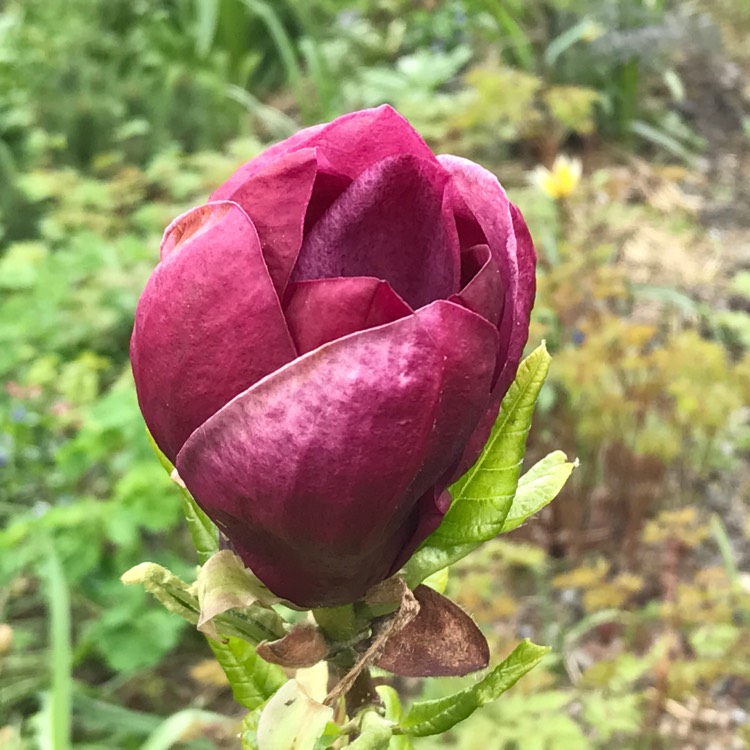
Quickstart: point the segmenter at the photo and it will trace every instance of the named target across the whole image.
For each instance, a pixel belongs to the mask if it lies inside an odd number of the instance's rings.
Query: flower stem
[[[357,636],[362,626],[355,614],[353,605],[348,604],[337,607],[329,608],[321,608],[313,610],[313,614],[318,625],[328,641],[332,643],[347,643]]]

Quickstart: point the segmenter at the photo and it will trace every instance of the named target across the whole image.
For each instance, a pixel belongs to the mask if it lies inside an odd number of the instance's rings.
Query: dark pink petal
[[[528,336],[529,313],[534,300],[536,255],[530,237],[517,209],[511,209],[511,204],[496,177],[487,170],[468,160],[456,156],[443,155],[438,157],[439,161],[450,174],[467,207],[483,231],[498,267],[505,292],[504,308],[500,323],[501,356],[508,364],[504,369],[514,375]],[[505,394],[500,386],[509,387],[512,378],[506,383],[507,378],[501,375],[497,388],[500,398]],[[521,239],[517,239],[516,232],[522,235]]]
[[[376,162],[397,155],[412,155],[418,158],[435,163],[435,156],[409,122],[389,105],[383,105],[377,108],[359,111],[339,117],[320,130],[312,134],[306,144],[317,148],[335,170],[354,179]]]
[[[268,166],[271,162],[288,153],[307,147],[311,139],[318,133],[328,126],[328,122],[303,129],[291,136],[271,146],[238,168],[226,182],[219,189],[227,188],[227,190],[238,189],[250,177]]]
[[[396,293],[415,309],[435,300],[446,298],[458,290],[460,257],[455,225],[442,198],[448,175],[436,164],[407,154],[382,159],[356,179],[318,222],[304,241],[292,278],[296,281],[347,276],[371,276],[388,281]]]
[[[490,408],[470,439],[461,461],[451,479],[456,480],[476,461],[496,419],[502,398],[514,379],[528,335],[529,317],[535,294],[535,276],[536,256],[530,236],[520,213],[508,200],[505,192],[494,175],[478,165],[460,157],[442,155],[437,158],[449,173],[463,200],[453,203],[457,222],[466,232],[473,218],[480,227],[487,241],[499,271],[504,293],[504,304],[499,326],[500,340],[499,362],[501,368],[494,387]]]
[[[495,260],[486,244],[482,244],[470,248],[462,252],[462,290],[451,298],[473,311],[481,315],[497,326],[504,306],[504,291],[501,276]]]
[[[377,161],[398,154],[409,154],[434,162],[435,158],[428,146],[406,119],[387,104],[377,108],[363,110],[347,114],[330,122],[308,128],[271,147],[238,169],[227,183],[235,189],[243,184],[246,179],[284,155],[305,148],[314,148],[318,150],[321,169],[344,175],[351,179],[355,178]]]
[[[487,239],[481,227],[467,205],[460,192],[458,186],[452,178],[446,188],[446,199],[452,210],[462,251],[476,245],[487,244]],[[439,161],[445,157],[438,157]]]
[[[456,360],[466,364],[466,368],[444,366],[438,405],[425,446],[422,465],[411,486],[414,496],[421,496],[435,484],[436,478],[441,476],[457,456],[444,451],[445,436],[451,436],[451,440],[464,447],[476,423],[472,421],[472,426],[469,430],[463,410],[483,414],[489,405],[491,384],[497,364],[498,342],[494,327],[483,318],[450,302],[439,302],[429,306],[429,332],[433,346]],[[476,336],[464,338],[461,328],[491,331],[496,335],[485,334],[483,338],[484,347],[478,352]],[[484,382],[484,367],[491,362],[495,363],[490,381],[490,389],[482,390]],[[472,370],[472,361],[476,361],[477,372]],[[459,311],[471,317],[466,319]],[[437,487],[439,492],[445,487]]]
[[[238,183],[233,177],[212,194],[211,201],[229,200],[239,204],[254,224],[259,236],[267,267],[278,293],[282,294],[301,247],[306,214],[316,179],[317,167],[317,157],[314,149],[301,149],[281,156]]]
[[[230,202],[216,202],[189,211],[170,226],[162,244],[163,259],[153,273],[139,301],[131,346],[131,360],[139,402],[146,422],[156,442],[171,461],[194,430],[240,392],[297,356],[277,297],[264,262],[257,233],[240,206]]]
[[[404,566],[424,540],[439,527],[443,517],[450,507],[452,500],[450,492],[444,488],[449,483],[441,478],[436,486],[431,488],[419,499],[414,516],[416,520],[416,526],[413,532],[391,567],[388,576],[393,575]],[[444,475],[449,478],[453,475],[449,472]]]
[[[330,207],[350,185],[352,180],[344,175],[331,171],[318,170],[306,216],[304,231],[306,235]]]
[[[274,593],[302,606],[331,606],[357,599],[386,576],[420,524],[421,499],[460,456],[464,442],[486,409],[495,360],[496,332],[493,326],[476,314],[447,301],[439,301],[406,318],[333,341],[297,359],[245,391],[194,432],[177,457],[178,471],[200,504],[216,522],[243,559]]]
[[[513,326],[505,364],[494,390],[495,395],[500,394],[501,399],[513,381],[528,338],[529,321],[534,302],[536,290],[536,255],[531,235],[519,209],[511,202],[510,207],[514,233],[518,275],[517,288],[513,310]]]
[[[297,282],[290,283],[285,299],[284,310],[290,332],[299,354],[304,354],[326,343],[350,334],[392,322],[411,314],[412,310],[391,288],[387,282],[370,277],[347,277]]]

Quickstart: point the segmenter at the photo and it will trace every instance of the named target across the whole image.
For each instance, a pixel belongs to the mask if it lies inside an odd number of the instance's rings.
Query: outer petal
[[[342,116],[330,122],[305,129],[269,148],[239,168],[220,190],[228,190],[219,195],[226,197],[234,190],[240,188],[247,180],[276,160],[301,149],[317,148],[319,156],[319,164],[322,170],[345,176],[350,180],[355,178],[377,161],[398,154],[410,154],[434,162],[435,158],[428,146],[405,118],[388,105],[383,105],[377,108],[358,111]]]
[[[495,358],[496,332],[492,325],[472,312],[446,301],[439,301],[401,320],[339,339],[308,353],[241,394],[193,433],[176,459],[179,473],[203,508],[217,522],[244,560],[274,593],[303,606],[330,606],[355,600],[389,573],[402,548],[411,542],[419,523],[420,499],[460,455],[466,439],[486,409]]]
[[[435,163],[435,157],[430,149],[408,121],[388,104],[375,108],[351,113],[338,118],[312,135],[305,145],[317,147],[334,169],[354,179],[376,162],[395,155],[407,154]]]
[[[317,157],[314,149],[302,149],[280,156],[240,182],[232,178],[213,193],[210,200],[230,200],[239,204],[254,224],[259,236],[267,267],[278,293],[282,294],[301,247],[306,214],[317,172]]]
[[[437,158],[453,178],[453,182],[467,206],[482,229],[499,269],[505,292],[505,303],[500,325],[501,356],[507,363],[496,387],[500,399],[512,381],[528,336],[529,317],[535,294],[535,274],[536,256],[529,234],[518,211],[510,203],[503,189],[495,176],[487,170],[468,160],[450,155],[442,155]],[[516,235],[517,231],[523,237],[519,242]]]
[[[379,326],[410,315],[413,311],[392,289],[387,282],[371,277],[347,277],[297,282],[292,282],[285,297],[284,310],[290,332],[299,353],[304,354],[324,344],[355,332]]]
[[[228,401],[267,374],[286,364],[296,356],[274,288],[266,269],[256,231],[241,207],[229,201],[203,205],[186,213],[169,227],[163,243],[163,258],[149,280],[138,305],[131,347],[131,360],[141,412],[158,445],[172,462],[191,433]]]
[[[536,292],[536,254],[530,233],[519,209],[511,202],[510,209],[513,226],[518,273],[518,284],[514,308],[513,324],[509,347],[505,365],[494,390],[502,397],[513,382],[528,336],[529,323]]]
[[[265,168],[273,161],[291,152],[310,147],[313,137],[326,128],[328,124],[322,123],[300,130],[291,136],[271,146],[238,168],[226,182],[219,189],[236,189],[242,186],[247,179]]]
[[[483,231],[498,267],[505,295],[504,305],[499,327],[500,337],[499,363],[501,367],[493,392],[490,408],[470,440],[463,457],[452,478],[458,478],[476,461],[495,421],[502,399],[513,380],[528,336],[529,318],[534,299],[536,286],[535,274],[536,256],[531,238],[518,209],[509,202],[503,189],[494,175],[478,165],[460,157],[441,155],[437,159],[452,174],[453,182],[463,199],[463,204],[457,202],[455,209],[458,223],[468,226],[473,216]],[[468,208],[471,216],[465,215]]]
[[[443,195],[448,176],[437,164],[408,155],[398,155],[381,160],[355,180],[319,221],[305,240],[293,276],[294,280],[351,276],[371,276],[388,281],[396,292],[415,309],[438,299],[444,299],[459,289],[459,248],[454,222],[444,211]]]

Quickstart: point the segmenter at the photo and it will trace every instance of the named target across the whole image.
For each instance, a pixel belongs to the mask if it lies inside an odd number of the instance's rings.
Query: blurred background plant
[[[494,169],[529,220],[540,254],[539,295],[529,344],[545,339],[555,358],[533,431],[530,460],[560,446],[582,462],[564,494],[511,542],[498,541],[450,575],[450,592],[477,617],[501,654],[526,635],[555,646],[554,655],[504,700],[443,741],[457,747],[535,748],[741,748],[750,745],[750,471],[750,89],[750,11],[745,0],[242,0],[6,0],[0,11],[0,749],[234,747],[231,698],[200,637],[119,580],[120,573],[146,558],[186,572],[195,564],[175,493],[148,449],[129,374],[126,353],[135,303],[151,267],[162,229],[178,212],[200,201],[240,163],[295,128],[387,100],[411,119],[435,149],[473,157]],[[417,695],[421,685],[398,681],[403,696]],[[448,681],[428,689],[449,692]]]

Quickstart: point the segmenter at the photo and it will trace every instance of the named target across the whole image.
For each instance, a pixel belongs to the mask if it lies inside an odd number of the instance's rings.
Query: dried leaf
[[[365,597],[365,603],[372,607],[391,607],[398,604],[398,609],[392,614],[383,618],[378,626],[373,626],[373,638],[371,643],[352,668],[333,689],[325,699],[325,705],[332,705],[352,688],[360,675],[378,656],[391,635],[408,625],[419,613],[419,604],[403,579],[394,577],[378,584],[370,589]]]
[[[429,587],[420,584],[413,593],[419,604],[419,612],[413,620],[390,636],[376,662],[377,666],[399,675],[412,677],[431,676],[460,676],[486,667],[489,662],[489,648],[485,638],[470,616],[454,603]]]
[[[299,623],[287,635],[280,639],[259,644],[256,650],[259,656],[267,661],[289,669],[296,669],[310,667],[323,660],[328,655],[328,647],[324,637],[318,627],[310,623]]]

